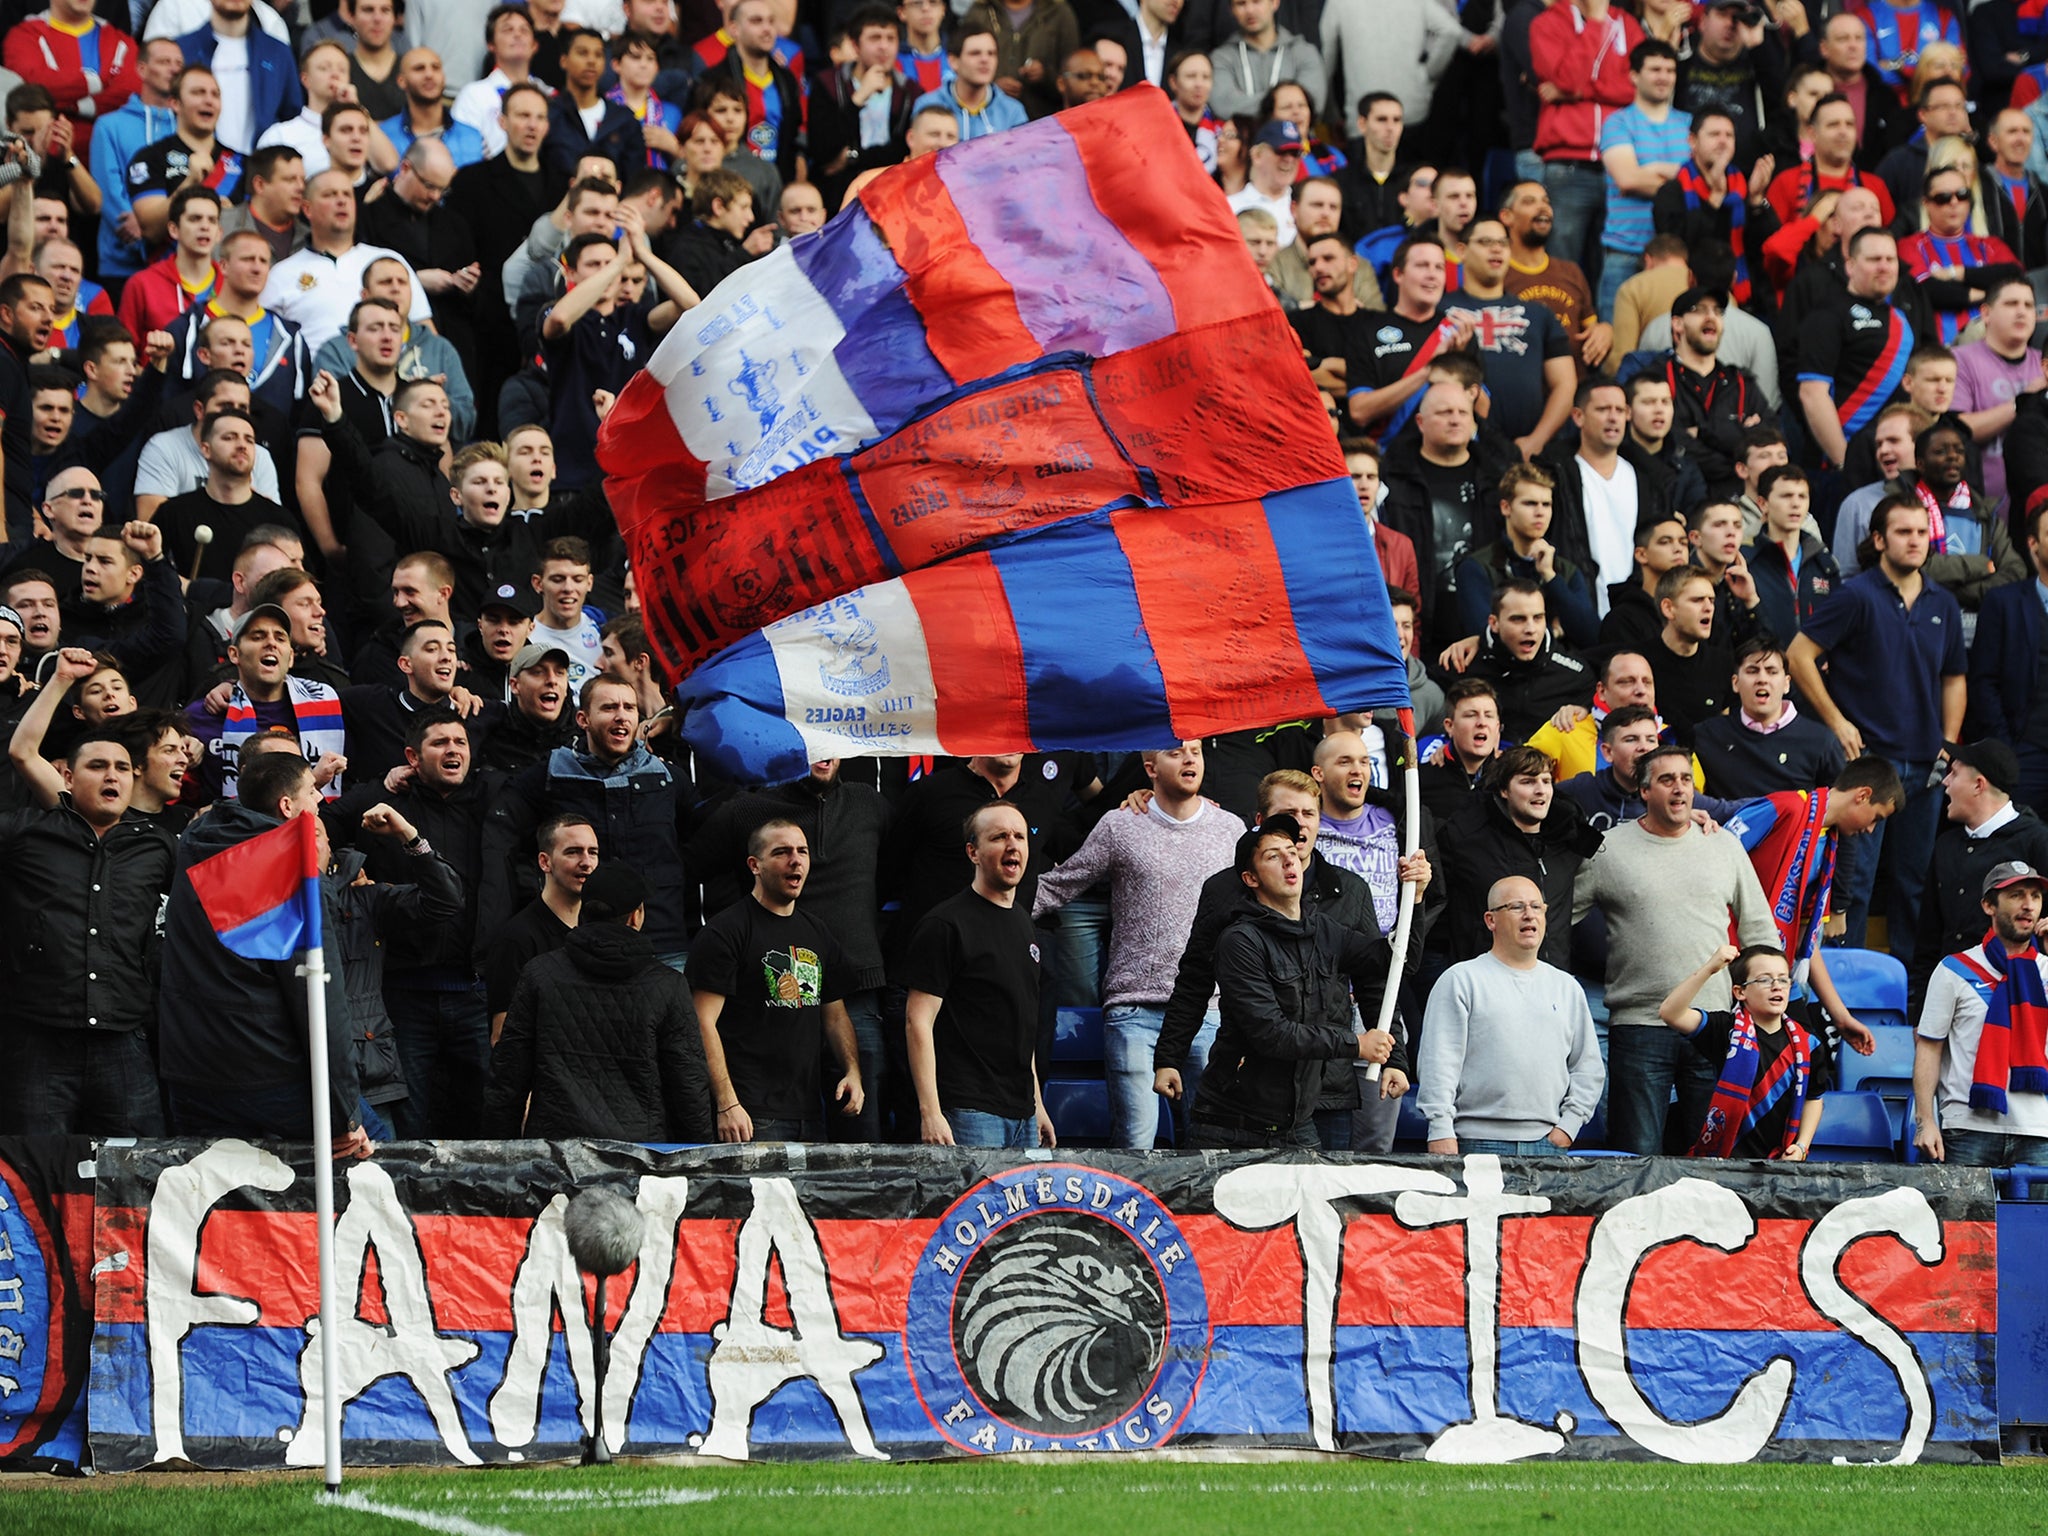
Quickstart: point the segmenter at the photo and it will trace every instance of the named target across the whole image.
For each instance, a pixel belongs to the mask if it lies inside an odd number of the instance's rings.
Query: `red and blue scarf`
[[[2013,965],[2012,961],[2037,962],[2039,953],[2031,942],[2016,954],[2008,955],[1994,928],[1983,940],[1981,969],[1971,954],[1955,957],[1990,985],[1985,1022],[1979,1039],[1969,1099],[1971,1109],[2001,1115],[2009,1113],[2008,1092],[2048,1094],[2048,996],[2038,963]]]
[[[1776,818],[1749,854],[1771,909],[1781,947],[1795,964],[1816,951],[1835,869],[1836,841],[1823,826],[1831,790],[1819,788],[1809,793],[1783,792],[1766,797]]]
[[[1728,1052],[1704,1123],[1688,1156],[1730,1158],[1742,1135],[1763,1121],[1788,1092],[1793,1096],[1781,1144],[1771,1155],[1776,1158],[1795,1143],[1807,1096],[1812,1060],[1812,1041],[1804,1029],[1788,1015],[1781,1023],[1787,1037],[1786,1046],[1762,1074],[1756,1026],[1746,1007],[1736,1009]]]
[[[1729,217],[1728,240],[1736,259],[1735,279],[1730,288],[1736,303],[1746,302],[1750,295],[1750,278],[1745,249],[1745,228],[1748,190],[1747,177],[1731,168],[1726,173],[1726,189],[1721,208]],[[1697,161],[1689,161],[1679,168],[1677,180],[1684,193],[1688,211],[1713,206],[1711,190]]]

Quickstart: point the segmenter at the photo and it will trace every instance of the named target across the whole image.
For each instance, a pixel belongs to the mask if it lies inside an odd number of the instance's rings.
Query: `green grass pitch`
[[[1574,1536],[1799,1536],[1812,1532],[1859,1536],[1970,1536],[2048,1532],[2048,1461],[1991,1468],[1682,1467],[1666,1465],[1522,1465],[1474,1468],[1327,1459],[1235,1464],[1107,1459],[1031,1465],[1001,1462],[723,1467],[628,1466],[349,1475],[340,1504],[326,1500],[316,1476],[146,1474],[78,1480],[15,1478],[0,1482],[0,1533],[42,1536],[357,1536],[589,1536],[622,1531],[638,1536],[962,1536],[991,1531],[1093,1536],[1372,1532],[1455,1536],[1556,1531]]]

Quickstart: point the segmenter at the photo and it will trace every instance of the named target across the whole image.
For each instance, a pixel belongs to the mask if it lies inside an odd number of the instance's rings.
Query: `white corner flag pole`
[[[1397,920],[1391,942],[1390,967],[1375,1028],[1389,1034],[1398,1000],[1398,987],[1412,933],[1413,917],[1417,899],[1417,886],[1404,880],[1399,885]],[[1403,708],[1397,714],[1406,743],[1405,796],[1405,818],[1402,836],[1402,850],[1405,857],[1418,852],[1421,798],[1413,708]],[[1366,1073],[1367,1081],[1378,1082],[1382,1074],[1381,1063],[1372,1063]]]
[[[326,1013],[324,947],[307,948],[299,972],[306,978],[312,1096],[314,1185],[318,1228],[317,1250],[325,1480],[328,1493],[339,1493],[342,1484],[341,1419],[337,1374],[337,1305],[333,1247],[334,1185]]]

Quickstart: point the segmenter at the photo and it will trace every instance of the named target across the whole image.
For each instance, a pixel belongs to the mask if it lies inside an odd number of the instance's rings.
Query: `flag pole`
[[[1402,880],[1399,884],[1397,920],[1391,942],[1390,966],[1375,1028],[1390,1033],[1398,996],[1398,985],[1410,941],[1418,890],[1414,884]],[[1405,793],[1405,818],[1401,844],[1404,857],[1418,852],[1421,802],[1418,755],[1413,708],[1404,708],[1396,712],[1406,744]],[[1381,1064],[1373,1063],[1366,1072],[1368,1082],[1378,1082],[1382,1074]]]
[[[312,1092],[314,1185],[318,1231],[317,1252],[322,1380],[322,1419],[325,1455],[325,1482],[330,1494],[341,1491],[341,1421],[337,1374],[337,1305],[333,1247],[334,1189],[325,985],[324,946],[316,945],[306,951],[301,973],[306,979]]]

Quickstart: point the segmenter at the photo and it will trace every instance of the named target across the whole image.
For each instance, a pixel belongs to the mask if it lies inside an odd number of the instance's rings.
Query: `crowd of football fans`
[[[1895,1151],[1992,1164],[2048,1160],[2047,1006],[2032,938],[2048,886],[2048,391],[2036,281],[2048,273],[2048,21],[2023,0],[1639,0],[905,0],[894,8],[811,0],[56,0],[39,16],[10,0],[4,26],[1,295],[0,956],[15,1069],[0,1079],[0,1132],[309,1135],[305,983],[289,962],[243,959],[187,871],[305,812],[319,822],[337,1151],[403,1138],[536,1135],[1036,1144],[1064,1131],[1117,1144],[1671,1152],[1805,1158],[1852,1058],[1907,1030]],[[1407,659],[1417,741],[1392,712],[1255,728],[1142,753],[824,761],[794,786],[730,785],[691,754],[644,628],[595,451],[604,414],[683,311],[831,216],[888,166],[1147,85],[1165,91],[1183,130],[1144,152],[1200,157],[1297,335],[1375,538]],[[1881,945],[1906,964],[1906,997],[1893,1001],[1841,955]],[[1415,941],[1397,978],[1386,945],[1411,897]],[[1413,766],[1427,807],[1410,851],[1401,782]]]

